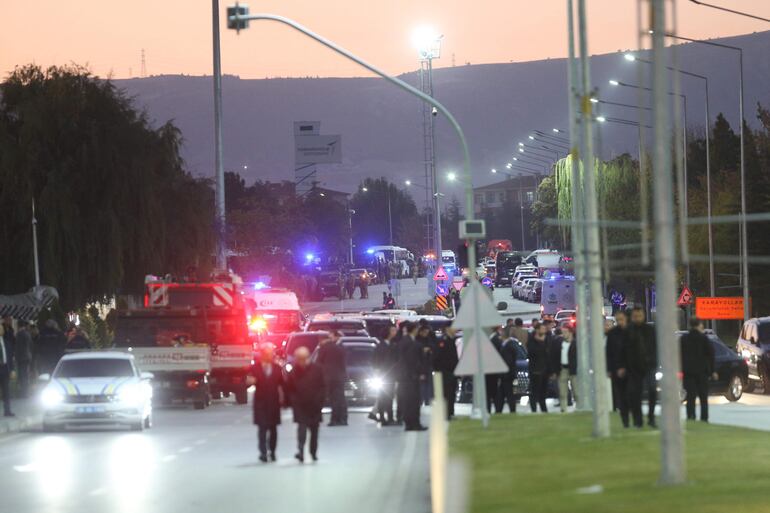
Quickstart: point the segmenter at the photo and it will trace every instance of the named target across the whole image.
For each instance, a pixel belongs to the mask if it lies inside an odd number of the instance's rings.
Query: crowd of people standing
[[[16,396],[23,399],[29,397],[31,386],[34,378],[39,375],[52,373],[61,356],[67,351],[90,349],[91,344],[83,330],[76,326],[70,326],[65,333],[59,327],[58,323],[52,319],[46,320],[40,328],[24,319],[15,319],[6,315],[0,324],[0,394],[2,394],[4,416],[13,418],[11,384],[15,382]]]

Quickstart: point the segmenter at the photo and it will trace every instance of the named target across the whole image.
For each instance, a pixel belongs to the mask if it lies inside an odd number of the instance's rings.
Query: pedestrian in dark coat
[[[625,353],[627,368],[627,391],[629,406],[636,427],[642,427],[642,411],[641,404],[643,389],[647,388],[648,400],[648,426],[656,427],[654,412],[657,399],[657,386],[655,375],[658,365],[656,336],[654,327],[646,323],[645,314],[643,308],[633,308],[631,316],[631,322],[628,332],[628,342]]]
[[[2,396],[4,415],[6,417],[15,417],[11,410],[10,385],[10,380],[12,369],[12,354],[4,336],[4,326],[0,323],[0,392]]]
[[[277,427],[281,421],[281,405],[284,399],[284,385],[281,368],[273,362],[273,349],[271,345],[266,344],[260,348],[260,360],[252,366],[247,383],[254,385],[255,389],[253,400],[253,422],[258,428],[258,438],[259,460],[264,462],[276,460],[275,453],[277,445]]]
[[[451,420],[454,415],[455,396],[457,385],[457,379],[454,373],[459,360],[457,351],[455,330],[449,326],[443,329],[443,335],[438,339],[434,350],[433,365],[434,370],[441,373],[443,389],[443,396],[446,403],[447,420]]]
[[[517,400],[513,393],[513,382],[517,374],[517,359],[515,346],[519,342],[512,336],[508,336],[502,342],[499,351],[501,356],[508,368],[508,372],[502,375],[501,374],[500,387],[496,400],[496,410],[502,412],[504,404],[508,404],[510,413],[516,413]]]
[[[378,392],[376,405],[375,420],[385,425],[393,425],[393,408],[394,390],[396,378],[396,369],[398,361],[397,347],[394,341],[398,333],[398,329],[394,326],[389,326],[385,328],[382,336],[374,351],[373,360],[373,367],[378,377],[381,381],[381,388]]]
[[[348,424],[347,402],[344,393],[344,389],[347,375],[345,351],[339,344],[341,334],[337,331],[332,331],[327,339],[322,341],[318,351],[317,362],[322,369],[326,392],[332,411],[329,426],[343,426]]]
[[[612,384],[613,404],[614,409],[619,411],[624,428],[629,426],[629,409],[627,385],[628,381],[627,374],[626,351],[628,344],[628,317],[625,311],[620,310],[615,313],[616,325],[607,332],[606,341],[606,352],[607,372]]]
[[[430,378],[433,370],[433,359],[436,340],[436,337],[431,328],[425,320],[421,319],[419,323],[418,332],[416,340],[421,346],[423,351],[423,357],[422,361],[423,367],[422,374],[429,378],[420,382],[421,398],[423,405],[428,406],[433,398],[433,382]]]
[[[529,358],[530,406],[532,413],[536,412],[539,404],[541,412],[547,413],[546,397],[548,386],[548,382],[552,374],[550,367],[549,356],[549,348],[547,342],[547,326],[540,323],[532,334],[527,345],[527,349]]]
[[[418,327],[416,323],[405,321],[404,326],[405,336],[401,339],[400,348],[402,375],[399,387],[403,386],[402,398],[404,402],[403,415],[406,431],[422,431],[426,429],[420,422],[420,382],[426,379],[423,357],[423,349],[420,343],[415,340]]]
[[[495,413],[502,413],[502,398],[501,381],[505,374],[484,374],[487,397],[487,409],[491,414],[493,405]],[[496,326],[490,338],[490,341],[498,353],[500,353],[503,340],[503,326]]]
[[[56,321],[52,319],[48,319],[40,330],[38,337],[37,344],[35,348],[36,354],[37,369],[40,374],[51,374],[62,355],[63,355],[66,344],[66,338],[60,329]]]
[[[704,325],[700,319],[693,317],[690,321],[690,331],[681,337],[680,341],[683,378],[684,387],[687,394],[687,401],[686,408],[688,420],[696,420],[695,401],[697,396],[700,403],[700,420],[708,423],[708,402],[709,378],[718,379],[718,375],[715,372],[715,358],[714,347],[704,332]]]
[[[30,374],[32,362],[33,341],[26,321],[19,319],[14,354],[17,373],[17,381],[19,388],[19,395],[22,399],[28,397],[30,382]]]
[[[309,451],[313,461],[317,461],[317,457],[319,426],[322,421],[322,411],[324,395],[324,382],[322,369],[316,364],[311,363],[309,359],[310,355],[309,350],[303,346],[294,351],[295,364],[288,376],[288,388],[293,409],[294,421],[297,425],[297,437],[298,451],[294,456],[300,463],[304,462],[304,449],[308,432],[310,433]]]

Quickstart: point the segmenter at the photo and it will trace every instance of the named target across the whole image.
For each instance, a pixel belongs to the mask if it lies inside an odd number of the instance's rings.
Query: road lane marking
[[[173,461],[177,458],[177,456],[173,454],[169,454],[171,455],[167,455],[162,458],[161,457],[161,461],[165,463]]]
[[[194,442],[195,445],[201,445],[206,443],[207,441],[207,439],[199,439]]]
[[[180,448],[178,452],[181,453],[186,453],[192,451],[192,447],[188,446],[187,446]]]
[[[386,505],[381,511],[402,511],[403,501],[407,486],[411,476],[411,466],[415,458],[418,433],[414,432],[407,432],[405,438],[404,448],[396,471],[395,482],[391,488],[392,492],[389,496],[390,499]]]

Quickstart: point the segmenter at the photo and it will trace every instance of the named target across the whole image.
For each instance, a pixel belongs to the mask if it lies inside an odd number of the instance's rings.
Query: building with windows
[[[530,226],[532,221],[531,208],[536,198],[537,189],[542,177],[533,175],[521,175],[510,177],[502,181],[480,187],[474,188],[474,209],[476,218],[485,219],[488,239],[507,239],[512,241],[514,249],[523,250],[535,249],[538,245],[538,238],[532,231]]]
[[[533,175],[522,175],[510,177],[502,181],[484,186],[474,188],[474,207],[476,216],[497,211],[502,211],[506,205],[523,206],[528,209],[534,201],[541,177]]]

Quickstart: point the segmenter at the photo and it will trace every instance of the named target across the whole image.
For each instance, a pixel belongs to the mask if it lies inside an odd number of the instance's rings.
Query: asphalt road
[[[428,472],[428,433],[405,432],[399,427],[380,428],[366,418],[364,410],[351,413],[349,427],[321,428],[318,463],[299,464],[295,459],[295,426],[286,410],[279,431],[278,462],[264,465],[257,460],[255,427],[251,423],[250,408],[224,400],[203,411],[180,408],[156,410],[155,427],[140,434],[117,430],[84,431],[49,434],[30,432],[0,438],[0,511],[18,513],[88,513],[263,512],[341,513],[366,511],[375,513],[426,512],[430,510]]]
[[[362,310],[371,310],[382,306],[382,291],[388,292],[389,290],[386,285],[375,285],[369,287],[369,299],[360,299],[360,293],[357,288],[353,298],[342,301],[333,298],[318,302],[307,302],[302,305],[303,311],[309,314],[337,311]],[[511,297],[511,288],[496,288],[493,293],[494,304],[503,301],[507,303],[507,309],[499,313],[505,316],[522,316],[526,319],[539,316],[539,305],[518,300]],[[400,280],[401,286],[401,294],[398,298],[398,308],[414,308],[423,304],[429,299],[426,278],[419,278],[416,284],[410,279]]]
[[[330,298],[323,301],[307,302],[302,304],[302,308],[305,313],[312,314],[325,312],[359,310],[371,310],[383,307],[382,292],[391,292],[385,284],[368,286],[368,299],[361,299],[359,289],[355,290],[353,299],[338,300],[334,298]],[[429,298],[426,278],[418,278],[416,285],[412,279],[400,279],[401,294],[397,298],[397,307],[407,309],[423,305]]]

